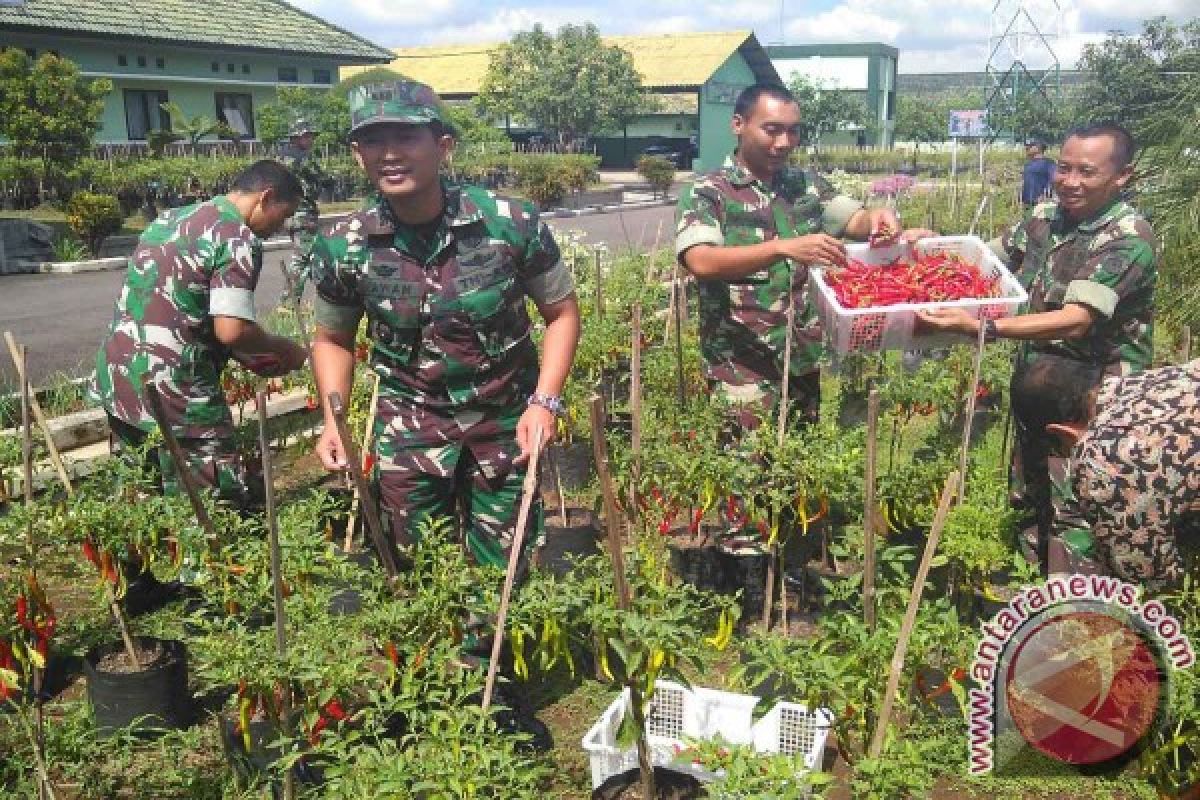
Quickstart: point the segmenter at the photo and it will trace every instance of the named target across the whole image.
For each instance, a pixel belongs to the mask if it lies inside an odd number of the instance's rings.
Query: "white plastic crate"
[[[974,316],[995,319],[1014,316],[1029,297],[1019,282],[980,238],[972,236],[941,236],[919,240],[916,245],[918,254],[951,253],[978,267],[984,276],[1000,279],[1000,297],[928,303],[908,303],[876,308],[848,309],[841,305],[819,269],[812,271],[813,298],[831,349],[836,353],[873,352],[890,349],[921,350],[948,346],[967,341],[962,335],[943,333],[915,333],[917,310],[939,308],[962,308]],[[849,244],[846,249],[849,257],[871,264],[883,264],[906,254],[908,244],[901,242],[886,248],[872,248],[866,243]]]
[[[647,716],[647,734],[652,764],[690,774],[704,782],[718,781],[720,776],[689,763],[675,761],[679,751],[686,747],[685,738],[710,739],[719,736],[732,744],[751,744],[760,752],[790,754],[804,750],[806,763],[810,768],[819,762],[828,731],[829,715],[823,711],[811,714],[797,704],[781,703],[757,723],[753,723],[753,712],[759,697],[697,687],[690,689],[671,681],[657,681]],[[582,739],[582,746],[589,755],[593,789],[610,777],[638,767],[636,746],[620,747],[616,740],[629,703],[629,693],[626,688],[610,705]]]

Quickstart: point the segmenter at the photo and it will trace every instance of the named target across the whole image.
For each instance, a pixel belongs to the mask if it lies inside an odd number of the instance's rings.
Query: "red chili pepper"
[[[19,625],[24,628],[28,628],[28,602],[24,595],[17,595],[15,608],[16,612],[16,618]]]
[[[696,509],[693,514],[692,520],[689,526],[689,533],[694,534],[698,533],[701,521],[704,514],[704,509]]]
[[[84,540],[82,544],[82,549],[85,559],[91,563],[94,567],[99,568],[100,564],[99,554],[94,543],[90,537]]]
[[[363,465],[363,472],[366,474],[371,474],[376,462],[376,457],[374,453],[369,453],[364,456]]]
[[[384,650],[385,654],[394,667],[398,667],[399,658],[398,651],[394,643],[389,641],[384,644]]]
[[[339,700],[335,698],[325,705],[324,713],[329,715],[330,719],[334,721],[341,722],[349,716],[342,706]]]
[[[316,398],[312,395],[308,395],[306,399],[306,409],[310,411],[317,409],[318,405]]]

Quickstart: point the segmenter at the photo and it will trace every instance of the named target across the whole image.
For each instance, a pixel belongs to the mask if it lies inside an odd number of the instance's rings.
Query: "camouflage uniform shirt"
[[[353,332],[365,313],[371,345],[370,363],[380,378],[380,409],[397,408],[406,416],[406,447],[438,447],[456,438],[452,431],[468,429],[490,414],[506,416],[523,407],[538,378],[538,359],[525,299],[552,305],[574,292],[574,281],[550,232],[531,205],[499,197],[478,187],[446,187],[446,209],[429,242],[422,242],[417,228],[397,223],[386,201],[378,200],[340,222],[314,245],[317,323],[331,330]]]
[[[808,265],[792,265],[784,259],[738,280],[700,280],[701,345],[708,379],[727,387],[752,387],[765,392],[776,390],[781,380],[786,334],[786,316],[790,296],[796,304],[790,376],[797,377],[814,371],[823,352],[822,334],[814,307],[808,295]],[[783,237],[797,237],[822,230],[837,237],[843,234],[850,218],[862,205],[811,178],[801,169],[788,168],[780,172],[769,187],[756,178],[731,155],[720,170],[700,176],[681,193],[677,209],[676,255],[682,260],[684,252],[695,245],[737,246],[755,244]]]
[[[1178,581],[1184,573],[1178,538],[1186,515],[1194,522],[1200,511],[1200,359],[1184,365],[1150,370],[1126,378],[1106,380],[1097,399],[1098,414],[1074,450],[1069,475],[1073,493],[1060,501],[1055,520],[1055,531],[1065,537],[1089,533],[1099,556],[1113,574],[1133,582],[1143,582],[1155,589]]]
[[[214,338],[213,315],[255,320],[254,294],[262,264],[261,243],[235,207],[224,195],[210,201],[165,212],[144,232],[128,262],[125,283],[116,304],[113,322],[96,357],[96,371],[89,390],[94,400],[113,416],[145,432],[157,427],[143,402],[143,380],[149,376],[160,393],[168,423],[177,437],[216,438],[232,434],[232,417],[220,386],[220,376],[231,353]]]
[[[319,219],[318,199],[321,189],[329,182],[329,178],[310,151],[303,151],[289,146],[279,159],[300,181],[304,190],[303,196],[290,222],[291,227],[296,230],[308,230],[315,231]]]
[[[1050,353],[1104,367],[1108,373],[1127,375],[1149,367],[1152,355],[1154,292],[1157,274],[1157,246],[1149,224],[1129,205],[1118,199],[1091,220],[1071,225],[1056,201],[1036,205],[1023,220],[1001,239],[1001,246],[1010,263],[1017,266],[1017,275],[1028,291],[1030,312],[1054,311],[1073,303],[1085,305],[1094,312],[1093,326],[1085,338],[1029,343],[1029,354]]]

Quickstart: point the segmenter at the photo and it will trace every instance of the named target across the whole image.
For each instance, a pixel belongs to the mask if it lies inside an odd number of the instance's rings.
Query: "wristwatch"
[[[535,392],[527,398],[527,405],[536,405],[548,410],[557,417],[562,417],[565,413],[566,409],[560,396],[547,394],[539,392]]]
[[[989,318],[982,321],[983,329],[983,337],[985,343],[991,343],[996,341],[999,337],[996,323],[993,319]]]

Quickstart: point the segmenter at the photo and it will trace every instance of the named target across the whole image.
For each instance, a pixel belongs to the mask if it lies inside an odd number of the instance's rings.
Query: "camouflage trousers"
[[[514,538],[526,469],[512,464],[519,451],[514,436],[523,405],[486,414],[476,410],[438,415],[381,395],[375,429],[376,477],[381,506],[397,546],[403,547],[419,539],[423,526],[438,518],[453,520],[471,562],[506,570]],[[542,534],[543,515],[540,497],[535,497],[527,524],[517,574],[518,583],[526,575]],[[486,656],[490,651],[491,620],[468,619],[465,626],[464,652],[468,656]]]
[[[285,287],[280,299],[280,304],[293,306],[298,304],[303,295],[306,284],[311,275],[313,246],[318,230],[318,220],[314,219],[293,220],[289,229],[293,246],[292,254],[282,265],[285,281]]]
[[[773,425],[777,420],[781,393],[779,386],[764,388],[758,385],[736,386],[713,382],[709,387],[730,403],[726,435],[726,447],[737,447],[743,435],[758,428],[768,419]],[[821,397],[819,369],[797,376],[789,376],[787,421],[791,428],[803,427],[817,423]],[[736,553],[765,552],[764,538],[759,531],[743,530],[738,522],[731,518],[726,507],[722,506],[719,513],[722,527],[726,533],[721,547]],[[779,522],[781,531],[789,529],[796,521],[790,517]],[[742,500],[736,497],[735,504]]]
[[[264,493],[260,475],[257,480],[251,478],[230,437],[197,438],[182,437],[177,440],[187,460],[187,466],[198,487],[213,493],[222,501],[239,510],[251,510],[261,506]],[[154,473],[164,494],[175,495],[184,492],[174,461],[164,444],[144,450],[149,434],[109,414],[110,438],[110,449],[113,455],[126,461],[131,467],[148,469]],[[145,452],[145,461],[139,460],[139,455]]]

